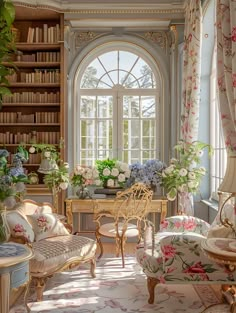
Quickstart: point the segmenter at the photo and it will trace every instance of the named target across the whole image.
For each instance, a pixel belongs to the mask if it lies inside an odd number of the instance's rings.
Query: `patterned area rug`
[[[28,299],[29,305],[31,312],[70,313],[137,313],[151,313],[155,312],[162,313],[200,313],[213,304],[221,304],[221,297],[218,288],[206,285],[158,285],[155,290],[156,294],[155,304],[151,305],[147,303],[148,295],[146,284],[146,278],[142,273],[140,267],[137,265],[134,257],[126,257],[126,266],[123,270],[120,258],[111,258],[107,257],[97,262],[96,279],[91,279],[88,266],[84,265],[75,270],[56,274],[54,277],[48,280],[44,294],[43,301],[37,303],[34,291],[32,287]],[[27,312],[23,304],[23,300],[20,298],[13,308],[11,308],[10,313],[23,313]],[[223,305],[219,311],[214,312],[229,313],[229,305]]]

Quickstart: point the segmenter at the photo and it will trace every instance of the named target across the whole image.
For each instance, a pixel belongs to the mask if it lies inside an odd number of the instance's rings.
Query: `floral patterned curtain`
[[[236,0],[217,0],[217,70],[219,93],[219,101],[224,138],[228,153],[236,156]]]
[[[185,22],[185,29],[184,38],[185,38],[183,62],[184,63],[183,76],[183,95],[184,111],[182,115],[182,138],[184,141],[189,143],[198,139],[199,112],[200,92],[201,59],[200,57],[201,53],[201,41],[202,23],[202,19],[201,0],[191,0],[187,2]]]

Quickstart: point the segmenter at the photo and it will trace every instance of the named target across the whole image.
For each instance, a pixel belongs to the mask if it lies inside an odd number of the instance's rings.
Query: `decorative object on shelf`
[[[130,177],[128,181],[129,186],[137,182],[141,182],[152,189],[155,193],[156,188],[160,185],[161,179],[161,175],[160,175],[162,172],[166,167],[165,163],[157,159],[154,159],[146,161],[146,163],[142,164],[138,162],[131,165],[130,166],[131,174],[130,172]]]
[[[208,152],[209,156],[212,155],[212,147],[208,144],[204,143],[200,141],[195,141],[191,143],[187,143],[183,141],[179,141],[177,145],[174,148],[177,152],[179,156],[179,159],[172,158],[169,166],[162,171],[161,178],[161,184],[167,191],[167,199],[174,202],[179,192],[180,194],[178,198],[181,202],[181,208],[178,207],[178,213],[184,213],[190,215],[194,214],[192,205],[189,207],[192,201],[189,193],[194,194],[199,191],[200,183],[202,179],[206,172],[205,168],[199,166],[201,157],[202,157],[204,148],[208,148]],[[184,199],[188,201],[184,204]]]
[[[37,173],[33,171],[28,174],[29,184],[39,184],[39,177]]]
[[[1,51],[0,56],[0,85],[5,85],[0,87],[0,108],[1,110],[3,96],[12,94],[10,90],[7,86],[9,85],[8,77],[15,71],[14,67],[8,67],[5,62],[11,61],[10,60],[15,51],[15,35],[12,29],[12,24],[15,18],[15,10],[14,6],[10,0],[4,0],[0,2],[0,22],[1,26],[0,39],[1,44],[0,51]]]
[[[96,185],[103,185],[104,188],[120,188],[125,186],[129,177],[130,177],[130,172],[129,165],[126,163],[113,159],[108,159],[104,160],[96,160],[96,167],[99,174],[99,179],[100,180],[96,181]]]
[[[57,149],[55,146],[56,145],[48,144],[32,144],[32,145],[29,149],[29,151],[30,153],[41,152],[41,162],[39,167],[38,172],[45,174],[50,173],[48,172],[54,171],[58,169],[58,164],[57,164],[59,157]]]
[[[88,197],[91,197],[88,189],[87,186],[96,183],[96,179],[97,179],[99,174],[96,168],[92,168],[84,166],[78,165],[74,168],[74,172],[71,175],[70,179],[72,186],[76,187],[80,187],[76,193],[77,195],[80,199],[84,199]]]
[[[23,194],[25,189],[25,185],[28,181],[27,175],[24,172],[23,165],[22,163],[28,161],[28,153],[23,146],[19,146],[16,153],[13,156],[12,165],[8,166],[7,161],[8,156],[9,158],[9,152],[5,149],[0,149],[0,243],[6,239],[6,223],[4,223],[5,213],[6,209],[10,209],[14,207],[16,203],[16,198],[21,199],[22,194]]]

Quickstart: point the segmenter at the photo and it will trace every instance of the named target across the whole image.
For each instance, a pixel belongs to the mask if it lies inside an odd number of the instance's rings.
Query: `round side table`
[[[208,238],[201,241],[201,246],[208,258],[219,264],[223,264],[230,272],[236,272],[236,239],[228,238]],[[224,297],[230,305],[230,313],[236,313],[236,282],[232,285],[223,285],[222,288]],[[210,311],[202,311],[205,312],[212,312]],[[219,307],[219,304],[215,305]]]
[[[0,313],[9,313],[9,298],[10,290],[14,288],[18,288],[21,286],[26,286],[24,301],[28,311],[29,311],[26,302],[26,298],[29,286],[30,279],[29,266],[29,260],[34,256],[30,248],[24,245],[11,242],[8,242],[0,244]]]

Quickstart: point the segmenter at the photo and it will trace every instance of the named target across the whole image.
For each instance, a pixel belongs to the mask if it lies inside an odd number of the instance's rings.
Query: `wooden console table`
[[[109,197],[101,199],[102,198],[96,199],[80,199],[76,197],[70,197],[65,200],[66,206],[66,212],[67,220],[68,224],[73,225],[73,213],[78,213],[78,217],[79,223],[78,229],[74,229],[74,231],[78,231],[79,233],[88,232],[94,232],[94,230],[87,230],[85,231],[80,227],[81,217],[82,214],[93,214],[94,206],[96,204],[105,209],[110,209],[114,202],[114,198]],[[163,197],[153,198],[149,211],[150,215],[149,219],[156,225],[156,214],[160,214],[160,221],[164,220],[167,214],[167,208],[168,200]]]
[[[9,300],[10,290],[22,286],[26,286],[25,297],[25,306],[26,304],[26,297],[29,285],[30,276],[29,275],[29,259],[33,257],[31,249],[24,245],[11,242],[7,242],[0,245],[0,313],[9,313]]]

